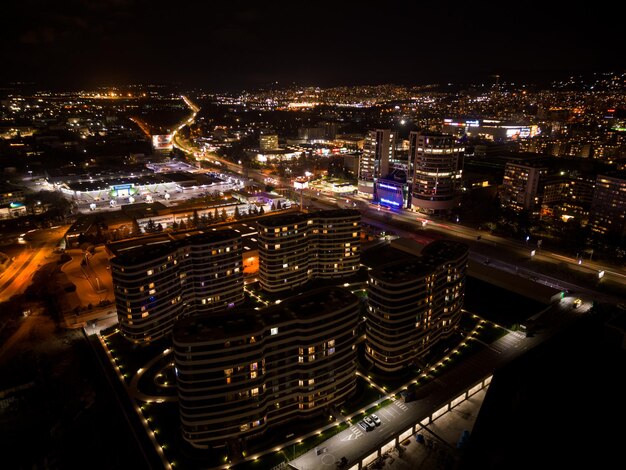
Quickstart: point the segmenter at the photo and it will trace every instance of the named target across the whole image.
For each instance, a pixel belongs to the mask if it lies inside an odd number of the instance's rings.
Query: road
[[[34,274],[41,265],[52,261],[52,258],[57,258],[52,253],[67,230],[69,226],[65,225],[46,229],[38,229],[32,230],[24,234],[18,239],[18,243],[24,247],[22,251],[5,271],[0,274],[0,302],[4,302],[13,296],[23,293],[30,284]]]

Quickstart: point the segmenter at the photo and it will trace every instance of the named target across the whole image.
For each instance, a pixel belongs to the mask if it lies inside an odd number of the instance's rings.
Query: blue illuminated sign
[[[380,201],[381,203],[390,204],[394,206],[399,207],[400,205],[401,204],[395,201],[392,201],[385,198],[381,198]]]
[[[398,190],[399,188],[395,186],[390,185],[382,183],[378,183],[378,187],[381,188],[393,190]]]

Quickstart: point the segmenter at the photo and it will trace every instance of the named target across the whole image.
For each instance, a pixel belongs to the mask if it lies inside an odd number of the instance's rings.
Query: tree
[[[193,212],[193,217],[192,221],[193,227],[197,228],[199,225],[199,217],[198,212],[195,208]]]
[[[259,215],[261,215],[265,214],[265,212],[263,206],[261,206],[259,211]]]
[[[274,202],[272,202],[270,209],[270,211],[272,211],[276,210],[276,206]]]
[[[181,219],[179,223],[179,228],[180,230],[184,230],[187,229],[187,225],[183,219]]]
[[[277,200],[276,203],[276,210],[281,210],[282,208],[282,206],[280,200]]]
[[[219,216],[217,207],[216,206],[214,213],[214,219],[215,221],[219,220]]]
[[[163,227],[161,223],[158,223],[156,226],[156,230],[157,232],[161,232],[163,231]]]
[[[228,217],[228,216],[226,212],[225,208],[223,208],[221,214],[220,213],[220,218],[222,221],[226,221]]]
[[[174,230],[178,230],[179,226],[179,225],[174,219],[174,222],[172,224],[172,229]]]
[[[238,207],[239,206],[236,206],[234,212],[234,218],[235,220],[239,220],[241,217]]]
[[[157,230],[155,222],[151,219],[149,219],[146,225],[145,230],[146,233],[153,233]]]

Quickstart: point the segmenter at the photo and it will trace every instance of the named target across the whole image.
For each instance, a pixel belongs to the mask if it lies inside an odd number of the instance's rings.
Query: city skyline
[[[620,379],[626,363],[626,71],[610,8],[551,5],[404,5],[400,2],[358,7],[327,2],[296,5],[155,5],[145,0],[71,0],[57,4],[28,0],[5,7],[0,23],[0,174],[0,429],[8,454],[6,468],[82,468],[97,455],[97,468],[229,469],[412,468],[486,469],[575,466],[589,457],[593,467],[611,467],[620,457],[622,433],[590,432],[608,404],[619,403],[626,390]],[[581,429],[585,446],[571,436],[572,429]]]
[[[362,8],[319,2],[304,11],[259,6],[197,5],[181,4],[163,9],[144,1],[122,0],[78,1],[52,5],[37,0],[8,4],[3,15],[0,49],[4,62],[0,82],[35,81],[43,87],[87,87],[143,82],[172,82],[218,90],[229,90],[295,82],[323,86],[389,83],[414,84],[449,81],[494,80],[494,74],[510,80],[560,78],[567,73],[622,70],[626,67],[619,46],[619,28],[612,28],[611,8],[578,9],[564,4],[543,5],[535,11],[525,12],[474,3],[467,5],[404,5],[397,1],[380,8]]]

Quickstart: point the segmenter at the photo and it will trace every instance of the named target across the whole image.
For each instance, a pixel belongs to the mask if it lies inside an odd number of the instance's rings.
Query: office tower
[[[279,292],[296,288],[317,277],[327,279],[349,277],[358,271],[360,260],[360,212],[356,210],[346,209],[320,211],[308,214],[290,214],[264,218],[258,221],[259,279],[262,289],[269,292]]]
[[[457,143],[453,136],[442,134],[424,134],[416,132],[411,132],[409,138],[410,143],[409,162],[409,173],[412,184],[412,193],[411,204],[415,209],[425,213],[432,214],[446,213],[458,206],[460,199],[459,191],[462,169],[462,153],[464,149],[462,145]]]
[[[171,330],[176,319],[187,314],[211,312],[228,308],[241,303],[244,297],[243,290],[242,246],[239,234],[231,230],[221,230],[208,233],[199,233],[194,235],[173,237],[168,241],[151,245],[139,245],[123,251],[111,260],[111,267],[117,310],[121,333],[128,339],[140,343],[155,340],[168,334]]]
[[[274,134],[261,134],[259,138],[259,142],[260,150],[271,150],[279,148],[278,139],[278,135]]]
[[[503,207],[519,212],[525,210],[530,212],[531,214],[538,215],[542,202],[545,183],[548,170],[544,163],[540,161],[534,162],[516,163],[510,162],[506,163],[503,184],[503,188],[500,200]]]
[[[275,424],[328,412],[331,407],[340,405],[355,391],[357,326],[359,321],[359,299],[347,290],[330,286],[297,296],[262,310],[236,309],[219,317],[200,315],[186,317],[177,322],[173,336],[181,424],[184,439],[195,447],[220,446],[233,439],[243,439],[262,433]]]
[[[395,134],[389,129],[378,129],[369,131],[365,139],[362,156],[359,163],[358,182],[358,191],[367,196],[373,198],[375,197],[375,183],[378,178],[386,176],[389,172],[390,162],[394,160],[395,150]]]
[[[595,189],[591,207],[591,226],[593,231],[599,234],[610,236],[619,240],[623,240],[626,236],[626,173],[621,173],[612,175],[598,175],[596,181]]]
[[[382,371],[393,372],[415,364],[440,340],[450,336],[459,323],[463,306],[468,247],[461,243],[441,240],[432,243],[423,248],[420,256],[408,256],[403,260],[386,264],[369,272],[368,289],[368,303],[366,329],[366,358]]]

